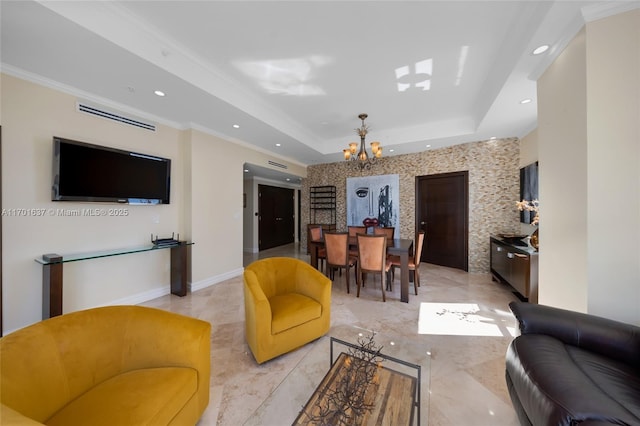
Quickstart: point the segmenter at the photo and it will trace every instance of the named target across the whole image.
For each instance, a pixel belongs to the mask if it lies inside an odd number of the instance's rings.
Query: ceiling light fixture
[[[232,127],[236,129],[240,128],[241,127],[237,124],[233,124],[233,126]]]
[[[360,136],[360,151],[356,154],[358,142],[353,142],[349,143],[349,148],[343,150],[345,160],[350,161],[354,161],[360,171],[370,169],[373,164],[375,164],[378,158],[382,157],[382,147],[380,146],[380,142],[371,142],[371,149],[373,154],[370,158],[365,147],[365,138],[368,132],[369,128],[364,122],[368,115],[365,113],[361,113],[358,117],[362,122],[361,127],[355,129],[356,133]]]
[[[534,55],[538,55],[541,54],[545,52],[549,49],[550,46],[548,45],[541,45],[532,51],[533,56]]]
[[[532,102],[532,100],[528,98],[526,99],[524,99],[519,102],[522,104],[527,104]]]
[[[165,96],[165,93],[163,91],[157,90],[153,92],[158,96],[163,97]]]

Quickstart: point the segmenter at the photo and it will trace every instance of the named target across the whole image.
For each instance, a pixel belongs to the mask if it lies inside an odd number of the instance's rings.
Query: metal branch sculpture
[[[374,340],[375,332],[368,336],[362,336],[358,338],[358,347],[349,349],[343,368],[344,372],[338,376],[335,384],[324,389],[324,398],[319,398],[313,406],[308,407],[305,413],[309,425],[328,426],[349,426],[362,424],[364,415],[375,407],[372,403],[375,393],[371,386],[377,387],[379,383],[379,372],[383,359],[379,357],[382,347],[377,346]]]

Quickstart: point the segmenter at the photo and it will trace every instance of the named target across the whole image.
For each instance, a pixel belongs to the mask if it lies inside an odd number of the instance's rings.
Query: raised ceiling
[[[1,57],[3,71],[75,93],[86,100],[182,128],[195,128],[273,153],[281,158],[305,165],[339,161],[348,142],[359,140],[353,129],[360,125],[357,115],[365,111],[371,129],[367,141],[381,141],[385,157],[496,137],[522,137],[536,127],[536,80],[586,22],[637,7],[637,1],[202,1],[14,2],[2,1],[1,6]],[[543,43],[551,46],[545,54],[535,56],[531,52]],[[157,89],[167,94],[163,98],[153,94]]]

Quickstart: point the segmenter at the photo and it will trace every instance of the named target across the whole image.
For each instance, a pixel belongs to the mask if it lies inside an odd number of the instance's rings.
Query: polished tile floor
[[[386,304],[382,302],[379,286],[369,285],[362,290],[360,298],[356,298],[353,287],[351,294],[347,294],[344,277],[336,274],[332,294],[332,325],[351,324],[386,333],[395,333],[408,339],[420,339],[431,351],[430,387],[428,407],[428,422],[430,426],[448,425],[503,426],[519,425],[509,399],[504,377],[504,356],[516,323],[508,308],[508,303],[516,298],[509,287],[492,281],[489,274],[474,274],[429,264],[420,264],[421,286],[417,297],[410,286],[410,303],[399,302],[399,278],[397,274],[393,292],[388,292]],[[242,425],[304,355],[304,348],[277,358],[262,365],[256,364],[244,340],[242,277],[236,277],[190,294],[184,298],[168,295],[143,304],[204,319],[212,324],[212,367],[210,404],[198,425]],[[245,255],[244,264],[263,257],[288,256],[309,259],[293,244],[265,251],[257,255]],[[282,425],[289,423],[283,418]]]

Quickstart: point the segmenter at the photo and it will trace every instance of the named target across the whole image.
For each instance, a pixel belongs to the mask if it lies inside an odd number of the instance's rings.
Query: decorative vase
[[[533,248],[537,251],[539,247],[539,236],[538,234],[539,228],[536,228],[533,232],[530,237],[530,243]]]

